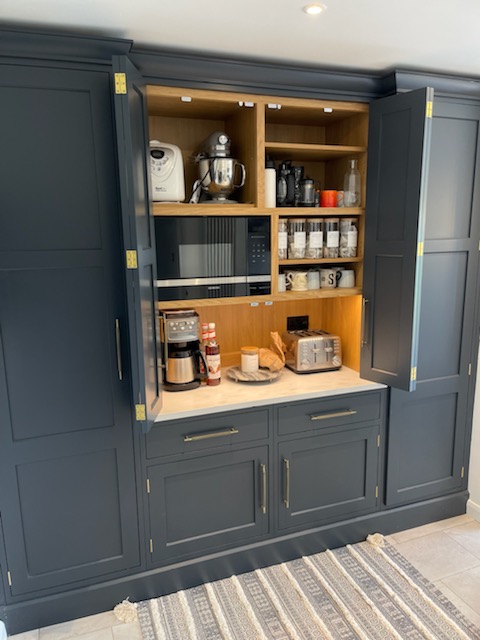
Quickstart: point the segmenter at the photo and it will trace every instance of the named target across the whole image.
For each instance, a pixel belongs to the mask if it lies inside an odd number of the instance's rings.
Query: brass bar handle
[[[290,507],[290,463],[288,459],[284,459],[285,477],[285,491],[284,504],[287,509],[291,508]]]
[[[355,415],[358,412],[355,410],[348,409],[335,412],[320,414],[310,416],[310,420],[314,421],[345,416]]]
[[[365,333],[366,329],[365,325],[366,307],[367,303],[368,304],[369,300],[363,297],[362,298],[362,318],[361,316],[362,329],[361,346],[364,346],[368,343],[365,339]]]
[[[232,427],[223,431],[207,432],[201,433],[194,435],[184,435],[184,442],[190,442],[199,441],[207,439],[228,436],[234,435],[239,433],[238,429]]]
[[[122,352],[121,351],[121,341],[120,322],[118,318],[115,321],[116,348],[117,363],[117,367],[118,377],[121,382],[123,379]]]
[[[267,503],[266,505],[267,497],[267,483],[266,464],[260,464],[261,475],[262,479],[262,488],[261,507],[262,513],[266,515],[267,509]]]

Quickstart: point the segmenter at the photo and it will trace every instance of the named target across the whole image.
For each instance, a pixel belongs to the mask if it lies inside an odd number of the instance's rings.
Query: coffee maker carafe
[[[230,156],[231,139],[226,133],[217,131],[213,133],[204,141],[202,152],[196,156],[195,160],[198,165],[199,178],[193,191],[200,189],[210,198],[207,202],[223,204],[236,202],[228,199],[235,189],[242,187],[245,182],[245,166]]]
[[[207,367],[200,351],[198,315],[194,310],[168,310],[160,311],[160,318],[161,340],[163,348],[162,357],[162,379],[165,390],[172,391],[179,391],[191,389],[198,387],[202,379],[206,378]]]

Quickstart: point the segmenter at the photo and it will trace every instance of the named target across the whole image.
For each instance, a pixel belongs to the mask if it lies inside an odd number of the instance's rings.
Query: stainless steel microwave
[[[162,301],[186,299],[258,295],[271,293],[270,218],[261,216],[250,217],[236,216],[190,216],[166,217],[156,216],[155,221],[158,299]]]

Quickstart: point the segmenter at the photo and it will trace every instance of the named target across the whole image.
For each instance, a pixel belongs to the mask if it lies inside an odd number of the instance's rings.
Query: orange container
[[[321,207],[337,207],[337,190],[321,190],[321,199],[320,203]]]

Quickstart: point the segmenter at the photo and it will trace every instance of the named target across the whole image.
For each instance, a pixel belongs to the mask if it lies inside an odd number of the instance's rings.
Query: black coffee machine
[[[179,310],[166,310],[160,311],[160,331],[162,346],[161,369],[162,379],[165,390],[172,391],[181,391],[196,388],[206,376],[207,369],[203,357],[200,352],[198,314],[193,310],[181,309]]]

